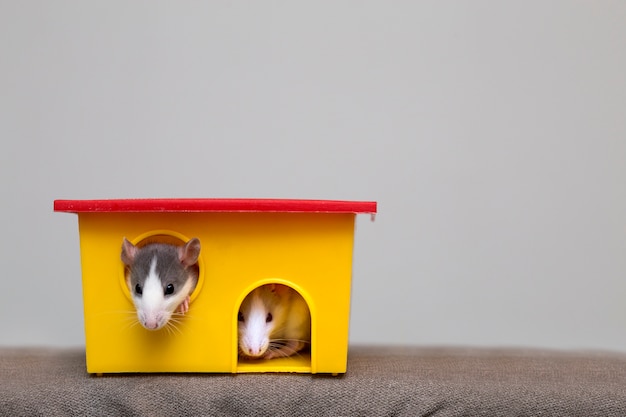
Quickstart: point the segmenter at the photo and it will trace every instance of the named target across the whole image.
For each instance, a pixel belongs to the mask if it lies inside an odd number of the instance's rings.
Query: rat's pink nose
[[[166,322],[162,313],[146,313],[140,317],[140,322],[142,323],[143,327],[149,330],[157,330],[164,326]]]

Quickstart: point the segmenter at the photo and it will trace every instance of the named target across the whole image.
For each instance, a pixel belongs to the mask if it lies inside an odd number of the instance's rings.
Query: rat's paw
[[[263,359],[284,358],[295,354],[301,350],[306,346],[306,343],[298,340],[288,340],[283,346],[279,347],[274,347],[270,349],[263,355]]]
[[[179,313],[183,314],[187,313],[189,309],[189,304],[190,298],[188,295],[179,306],[178,309]]]
[[[262,357],[262,359],[270,359],[285,356],[277,353],[281,350],[268,350]]]

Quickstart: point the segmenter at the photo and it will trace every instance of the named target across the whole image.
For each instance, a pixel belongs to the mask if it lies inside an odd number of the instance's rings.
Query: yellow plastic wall
[[[79,222],[87,360],[87,371],[91,373],[146,372],[283,372],[340,373],[346,372],[354,220],[355,214],[315,213],[104,213],[82,212],[78,214]],[[138,324],[129,292],[124,282],[124,268],[120,258],[121,244],[124,237],[135,243],[154,235],[168,235],[184,241],[196,236],[201,240],[200,277],[198,286],[192,295],[190,310],[175,327],[150,332]],[[300,292],[309,305],[312,319],[311,352],[282,359],[240,362],[237,355],[237,313],[241,302],[250,291],[260,285],[271,282],[287,284]]]

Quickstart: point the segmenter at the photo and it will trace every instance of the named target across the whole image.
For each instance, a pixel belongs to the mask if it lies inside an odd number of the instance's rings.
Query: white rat
[[[306,302],[299,293],[286,285],[278,284],[267,284],[259,287],[252,291],[242,302],[238,315],[238,327],[239,353],[244,357],[255,359],[268,359],[280,357],[286,357],[296,353],[311,343],[311,321],[309,309]]]
[[[122,246],[121,259],[128,269],[126,277],[126,282],[132,295],[132,299],[136,309],[138,318],[143,327],[149,330],[158,330],[166,325],[176,310],[184,315],[189,309],[189,296],[196,286],[198,279],[198,268],[197,263],[200,250],[200,241],[195,237],[182,246],[178,246],[161,243],[152,243],[139,248],[124,238]]]

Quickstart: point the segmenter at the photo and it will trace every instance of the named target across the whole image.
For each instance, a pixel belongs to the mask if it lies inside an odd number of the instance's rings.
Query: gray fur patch
[[[137,283],[142,289],[149,274],[152,262],[156,257],[156,273],[160,280],[164,291],[168,284],[174,285],[174,294],[178,292],[184,285],[190,275],[197,278],[198,274],[196,264],[186,269],[179,259],[178,250],[176,246],[165,244],[155,243],[147,245],[139,250],[130,269],[130,281],[131,287],[130,289],[134,294]]]

